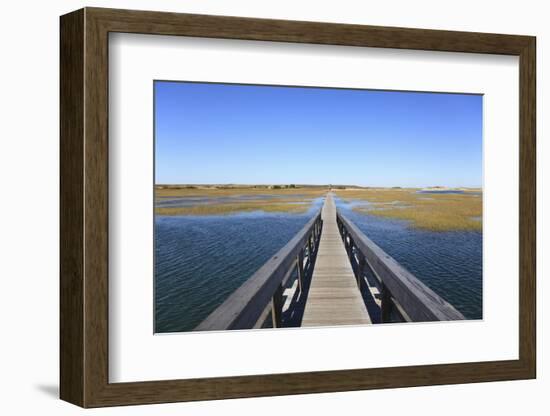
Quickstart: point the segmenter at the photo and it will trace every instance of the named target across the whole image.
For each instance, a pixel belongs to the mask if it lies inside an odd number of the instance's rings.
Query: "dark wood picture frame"
[[[86,8],[62,16],[60,20],[60,81],[61,187],[60,244],[60,394],[62,399],[83,407],[92,407],[277,395],[344,391],[536,378],[536,275],[536,183],[535,170],[536,92],[535,85],[536,41],[534,37],[524,36],[306,22],[92,8]],[[511,55],[519,56],[520,73],[519,88],[520,215],[519,286],[519,359],[515,360],[348,370],[124,383],[109,383],[108,374],[108,43],[109,32],[117,32],[268,41]]]

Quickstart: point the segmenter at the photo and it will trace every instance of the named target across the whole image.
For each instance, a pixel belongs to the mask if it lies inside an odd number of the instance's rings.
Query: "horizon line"
[[[274,186],[283,186],[287,187],[291,186],[300,187],[345,187],[368,188],[482,188],[482,185],[470,186],[472,185],[460,185],[456,186],[446,185],[418,185],[414,186],[400,185],[389,185],[385,186],[377,185],[363,185],[349,184],[327,183],[316,184],[310,183],[243,183],[229,182],[225,183],[221,182],[219,183],[155,183],[154,186],[248,186],[246,187],[259,186],[265,187]]]

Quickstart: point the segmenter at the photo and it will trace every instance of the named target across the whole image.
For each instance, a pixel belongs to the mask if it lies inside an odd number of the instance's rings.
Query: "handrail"
[[[359,263],[358,277],[362,276],[365,265],[371,268],[381,285],[381,310],[382,322],[389,322],[391,313],[391,309],[395,306],[398,312],[405,320],[418,322],[431,321],[464,320],[464,316],[449,303],[443,299],[402,266],[359,230],[353,222],[337,211],[337,221],[347,249],[351,258],[355,249],[358,255]]]
[[[301,289],[301,279],[304,273],[303,266],[304,253],[307,248],[308,259],[311,263],[311,255],[313,248],[317,246],[322,229],[321,209],[315,216],[282,248],[261,267],[201,323],[194,329],[200,331],[234,329],[249,329],[254,327],[260,319],[265,318],[264,312],[271,302],[274,326],[279,326],[281,322],[283,287],[295,266],[298,270],[298,284]]]

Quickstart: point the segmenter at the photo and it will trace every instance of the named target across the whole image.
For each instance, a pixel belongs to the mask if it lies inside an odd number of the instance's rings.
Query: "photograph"
[[[154,333],[321,327],[483,319],[483,95],[476,94],[336,88],[316,86],[261,85],[154,80]]]

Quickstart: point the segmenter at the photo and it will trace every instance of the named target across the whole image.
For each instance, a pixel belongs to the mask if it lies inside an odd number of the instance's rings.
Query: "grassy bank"
[[[220,204],[197,205],[182,207],[157,207],[154,212],[158,215],[165,215],[169,216],[180,215],[222,215],[243,212],[251,212],[256,211],[290,213],[305,213],[309,208],[309,204],[297,204],[271,203],[273,204],[265,203],[261,204],[249,203],[241,203],[237,204],[226,203]]]
[[[326,194],[327,189],[319,187],[300,187],[280,189],[272,189],[265,187],[195,187],[157,186],[155,189],[155,198],[174,197],[212,197],[235,196],[259,196],[263,195],[287,197],[292,197],[298,195],[304,195],[305,197],[314,198]]]
[[[327,190],[320,188],[299,188],[277,189],[246,187],[217,188],[163,187],[156,187],[155,192],[156,201],[173,198],[184,201],[188,198],[197,198],[206,199],[206,202],[198,203],[186,206],[176,207],[155,207],[155,215],[222,215],[243,212],[251,212],[256,211],[290,213],[305,213],[310,208],[312,200],[326,194]],[[235,198],[229,201],[220,201],[215,198],[228,198]],[[245,198],[239,200],[240,196]]]
[[[468,230],[482,230],[482,196],[477,194],[482,191],[480,189],[474,190],[470,189],[463,194],[423,193],[418,193],[416,189],[371,188],[362,190],[338,190],[337,195],[347,201],[353,200],[368,201],[370,205],[353,208],[356,211],[382,217],[398,219],[410,221],[412,226],[416,228],[435,231]]]

